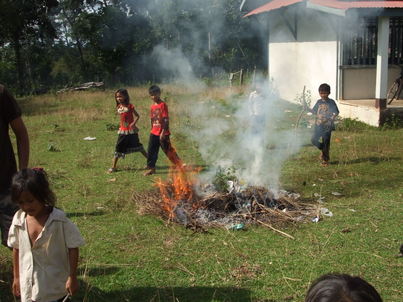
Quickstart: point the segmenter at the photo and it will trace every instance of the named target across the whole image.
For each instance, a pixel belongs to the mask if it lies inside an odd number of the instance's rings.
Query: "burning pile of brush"
[[[281,225],[285,223],[292,223],[310,220],[318,214],[318,207],[302,201],[299,194],[284,191],[280,191],[276,194],[262,187],[252,186],[241,186],[235,181],[228,181],[227,192],[219,192],[214,185],[201,185],[195,180],[197,172],[185,173],[173,170],[170,174],[169,181],[157,183],[159,191],[146,194],[134,193],[133,198],[142,214],[151,214],[159,216],[170,222],[175,222],[196,230],[204,230],[209,227],[224,227],[230,229],[240,229],[249,224],[258,224],[268,227],[289,237],[291,236],[273,227],[273,225]]]

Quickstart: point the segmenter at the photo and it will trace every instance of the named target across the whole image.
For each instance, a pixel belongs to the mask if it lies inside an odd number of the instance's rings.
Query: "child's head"
[[[157,98],[158,100],[161,94],[161,90],[160,87],[156,85],[152,85],[149,89],[149,94],[151,98],[155,101]]]
[[[345,274],[327,274],[320,277],[312,283],[306,295],[305,302],[382,302],[382,299],[374,287],[360,277],[355,277]]]
[[[319,95],[320,95],[322,99],[327,99],[329,94],[330,94],[331,90],[329,85],[325,83],[324,83],[320,85],[318,91],[319,91]]]
[[[50,188],[46,172],[41,168],[26,168],[16,173],[13,178],[11,188],[11,197],[14,202],[18,204],[22,210],[30,214],[30,212],[35,211],[38,206],[54,207],[56,201],[56,197]]]
[[[117,107],[119,104],[128,105],[130,102],[130,98],[127,90],[122,88],[120,89],[118,89],[115,93],[115,98]]]

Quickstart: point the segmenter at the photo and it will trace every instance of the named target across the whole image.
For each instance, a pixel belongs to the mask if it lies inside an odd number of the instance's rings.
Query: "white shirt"
[[[264,113],[264,108],[263,104],[264,100],[262,95],[257,91],[255,90],[256,91],[252,91],[249,96],[249,107],[250,115],[253,116],[263,115]]]
[[[44,227],[36,240],[31,247],[26,221],[26,213],[20,210],[15,214],[10,228],[8,240],[8,246],[19,250],[19,268],[20,280],[21,302],[47,302],[56,300],[61,298],[67,294],[65,287],[66,282],[68,278],[70,269],[68,255],[68,249],[78,247],[84,245],[84,241],[78,229],[66,216],[64,212],[54,207],[46,222]]]

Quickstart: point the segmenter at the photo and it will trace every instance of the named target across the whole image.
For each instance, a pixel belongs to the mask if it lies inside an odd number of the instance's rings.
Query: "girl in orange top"
[[[120,89],[115,92],[115,97],[117,113],[120,115],[120,125],[118,133],[118,137],[115,149],[114,157],[112,163],[112,167],[107,171],[110,173],[115,172],[117,163],[119,158],[124,158],[126,154],[137,152],[141,152],[142,155],[147,158],[147,153],[144,148],[139,139],[138,133],[139,129],[135,126],[139,118],[139,115],[135,109],[133,104],[130,103],[130,98],[127,89]]]

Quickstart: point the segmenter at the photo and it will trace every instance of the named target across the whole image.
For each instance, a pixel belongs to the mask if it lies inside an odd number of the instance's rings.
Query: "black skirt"
[[[137,133],[132,133],[134,134],[119,134],[116,145],[114,155],[115,157],[124,158],[126,154],[132,153],[135,152],[140,152],[144,150],[143,146],[140,142],[139,137]]]

